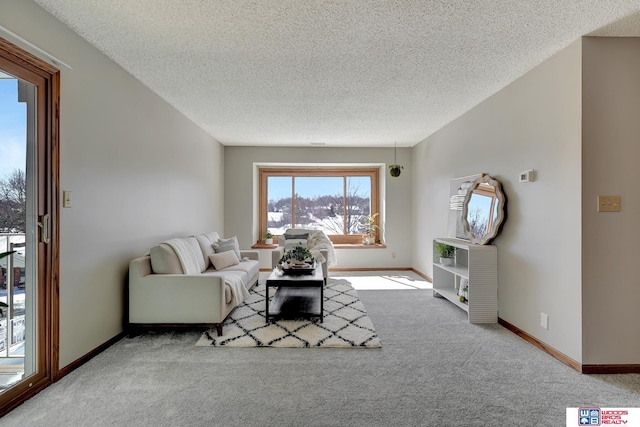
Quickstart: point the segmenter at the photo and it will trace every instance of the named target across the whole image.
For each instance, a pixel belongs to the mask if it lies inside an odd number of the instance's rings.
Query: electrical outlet
[[[397,258],[396,257],[396,252],[392,252],[392,254],[391,254],[393,259]]]
[[[548,315],[545,313],[541,312],[540,321],[540,325],[543,329],[548,330]]]
[[[621,208],[621,196],[598,196],[597,199],[598,207],[597,212],[620,212]]]

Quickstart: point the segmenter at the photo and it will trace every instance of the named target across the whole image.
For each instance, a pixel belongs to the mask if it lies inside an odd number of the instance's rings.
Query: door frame
[[[34,373],[0,394],[0,417],[13,409],[52,383],[59,380],[59,133],[60,70],[0,37],[0,69],[37,87],[36,100],[37,192],[36,213],[39,222],[45,214],[49,214],[48,231],[49,244],[43,242],[43,227],[39,227],[37,252],[38,262],[37,268],[36,333],[36,369]]]

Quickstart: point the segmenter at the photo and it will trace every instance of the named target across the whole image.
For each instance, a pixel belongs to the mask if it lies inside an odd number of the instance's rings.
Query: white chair
[[[284,234],[279,237],[278,242],[278,248],[272,251],[272,267],[275,268],[278,262],[283,255],[284,251],[294,247],[300,243],[303,247],[308,247],[307,243],[309,234],[318,230],[300,229],[287,229]],[[322,249],[320,253],[326,261],[322,263],[323,276],[326,280],[328,277],[328,250]]]

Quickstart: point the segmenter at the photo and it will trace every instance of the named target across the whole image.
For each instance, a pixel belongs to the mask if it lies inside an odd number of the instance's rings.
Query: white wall
[[[413,267],[431,276],[431,239],[446,234],[448,183],[451,178],[485,171],[502,181],[508,198],[508,217],[501,235],[494,241],[499,249],[499,316],[579,362],[588,364],[639,363],[640,345],[635,328],[639,315],[634,304],[640,297],[634,268],[637,233],[632,221],[640,203],[634,193],[638,170],[636,166],[639,99],[636,78],[640,70],[637,40],[585,39],[584,182],[581,171],[582,144],[581,123],[583,42],[579,40],[412,149],[398,149],[405,170],[399,179],[386,178],[385,232],[386,250],[340,250],[338,267]],[[255,199],[252,172],[254,162],[356,162],[389,163],[394,155],[391,149],[279,148],[226,147],[220,145],[149,90],[29,0],[0,0],[0,25],[70,64],[74,69],[62,69],[61,118],[61,188],[74,192],[74,208],[61,210],[61,290],[60,368],[72,362],[122,331],[122,306],[128,261],[163,239],[202,231],[223,230],[225,235],[237,234],[244,248],[258,239],[253,207]],[[593,213],[596,194],[622,194],[623,212],[610,216]],[[536,168],[536,183],[517,184],[519,171]],[[549,314],[549,331],[539,327],[540,311]],[[584,320],[584,347],[581,339]]]
[[[640,149],[640,38],[593,38],[583,40],[583,184],[582,188],[583,200],[583,294],[584,364],[640,364],[639,309],[640,289],[637,271],[640,235],[638,224],[640,208],[640,194],[638,190]],[[597,213],[597,195],[620,195],[622,210],[618,213]]]
[[[412,152],[413,192],[413,266],[431,276],[431,239],[447,234],[448,191],[450,178],[485,172],[500,180],[507,197],[507,218],[502,232],[494,242],[498,249],[499,317],[579,362],[582,358],[581,332],[581,43],[579,40],[549,59],[415,147]],[[536,169],[536,183],[518,184],[519,171]],[[540,312],[549,314],[549,330],[540,328]]]
[[[121,332],[123,324],[123,308],[128,260],[145,253],[153,245],[169,237],[223,229],[223,213],[220,201],[223,196],[223,155],[222,146],[134,78],[80,38],[30,0],[0,0],[0,25],[72,66],[72,71],[63,67],[61,77],[60,176],[61,189],[73,191],[73,207],[60,210],[60,367],[64,367]]]
[[[393,148],[324,148],[234,147],[224,147],[225,167],[225,236],[237,235],[242,247],[248,248],[258,240],[257,212],[254,208],[258,200],[257,181],[254,181],[254,163],[284,162],[298,165],[302,163],[384,163],[388,165],[393,162]],[[405,168],[399,178],[391,178],[385,166],[383,184],[387,202],[380,207],[383,211],[383,229],[386,249],[336,249],[336,255],[338,262],[337,268],[394,268],[411,267],[411,248],[409,244],[411,240],[411,185],[410,148],[398,148],[398,163],[404,164]],[[271,268],[271,251],[261,250],[261,268]]]

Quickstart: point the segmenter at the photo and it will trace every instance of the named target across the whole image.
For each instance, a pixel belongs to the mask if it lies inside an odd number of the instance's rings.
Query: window
[[[321,168],[259,168],[260,186],[260,234],[262,235],[268,230],[276,236],[282,235],[287,228],[315,229],[324,231],[334,243],[342,243],[361,244],[367,217],[379,212],[379,168]],[[376,232],[376,242],[380,237]]]

